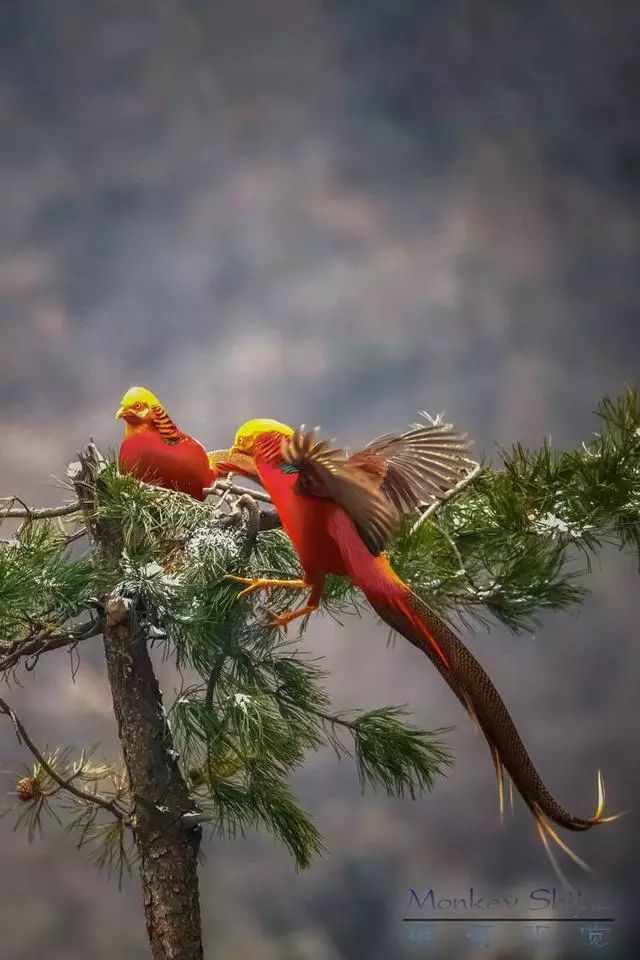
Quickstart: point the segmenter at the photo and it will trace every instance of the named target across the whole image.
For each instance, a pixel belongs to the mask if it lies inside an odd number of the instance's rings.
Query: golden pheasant
[[[199,500],[205,500],[204,488],[210,486],[217,478],[217,472],[210,462],[208,454],[200,443],[180,430],[169,416],[156,396],[144,387],[134,386],[127,391],[115,416],[125,421],[125,435],[119,449],[119,467],[122,472],[132,474],[143,481],[185,493]]]
[[[272,622],[282,626],[317,609],[327,574],[346,575],[360,588],[377,614],[390,626],[427,655],[467,711],[479,725],[489,745],[498,778],[501,813],[503,805],[503,769],[507,773],[534,815],[537,829],[559,873],[547,840],[549,836],[579,864],[587,867],[559,837],[548,821],[578,832],[615,818],[604,818],[604,785],[598,771],[598,806],[593,818],[575,817],[554,800],[536,770],[501,697],[481,665],[446,623],[397,576],[383,552],[401,517],[423,502],[441,497],[463,477],[470,463],[464,459],[465,441],[447,424],[428,424],[402,434],[383,436],[350,458],[341,450],[330,449],[329,443],[316,441],[311,431],[296,431],[274,420],[252,420],[239,428],[231,452],[251,456],[254,466],[245,473],[256,473],[270,496],[301,561],[304,579],[289,581],[232,577],[246,585],[240,595],[279,586],[310,590],[308,603],[300,609],[274,617]]]

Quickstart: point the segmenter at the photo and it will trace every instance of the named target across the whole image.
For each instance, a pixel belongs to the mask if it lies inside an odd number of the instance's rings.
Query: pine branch
[[[30,737],[21,721],[13,709],[4,699],[0,697],[0,712],[9,717],[13,725],[19,742],[24,743],[51,779],[57,783],[60,788],[86,803],[93,804],[107,811],[118,820],[125,820],[128,814],[115,803],[104,798],[97,794],[89,793],[75,786],[72,780],[61,777],[56,770],[47,760]]]
[[[78,501],[56,507],[43,507],[33,508],[24,503],[20,498],[16,496],[5,498],[0,498],[0,503],[7,502],[11,505],[6,508],[0,506],[0,522],[5,519],[19,518],[31,521],[48,518],[52,518],[66,516],[79,512],[81,508]],[[13,503],[21,503],[22,507],[14,507]]]
[[[224,480],[212,490],[222,495],[204,503],[118,474],[114,456],[105,460],[93,446],[70,473],[90,542],[90,557],[74,557],[67,547],[74,537],[14,498],[7,498],[8,510],[22,509],[25,521],[14,539],[0,543],[0,632],[4,638],[0,671],[11,669],[23,658],[32,667],[42,653],[65,647],[102,632],[135,808],[132,821],[144,872],[156,869],[159,849],[177,861],[189,902],[179,899],[183,915],[197,909],[196,868],[199,824],[206,821],[226,836],[260,824],[276,834],[304,867],[322,846],[317,831],[290,791],[288,779],[312,751],[329,744],[342,756],[353,754],[361,784],[380,786],[392,794],[418,795],[452,762],[438,731],[412,729],[399,707],[334,714],[323,686],[324,670],[270,625],[264,608],[280,613],[299,598],[283,587],[265,597],[239,599],[226,574],[298,578],[299,560],[283,530],[266,528],[279,522],[276,514],[260,510],[267,496]],[[390,549],[391,561],[400,576],[444,615],[500,620],[514,630],[530,628],[542,609],[560,609],[581,601],[585,592],[578,577],[604,542],[640,551],[640,411],[635,393],[601,404],[602,429],[586,447],[558,453],[546,442],[540,450],[503,450],[498,466],[476,465],[446,500],[405,521]],[[72,822],[107,868],[123,869],[119,820],[103,826],[90,818],[100,810],[83,806]],[[151,643],[162,643],[165,656],[197,675],[194,684],[182,692],[166,719],[148,651]],[[322,610],[337,618],[358,610],[358,598],[348,578],[328,577]],[[192,939],[185,954],[178,928],[170,932],[179,956],[198,957],[198,944]],[[146,883],[162,887],[167,905],[176,900],[169,885],[147,872]],[[37,823],[38,805],[24,813],[28,830]],[[60,764],[39,752],[63,780]]]
[[[63,648],[73,648],[82,641],[101,635],[102,627],[98,621],[87,621],[70,630],[62,632],[57,629],[43,629],[22,641],[13,642],[9,654],[0,660],[0,673],[10,669],[21,660],[27,658],[34,658],[32,663],[27,665],[28,670],[34,669],[40,656],[44,653]]]
[[[413,800],[417,794],[432,789],[435,776],[444,772],[443,768],[453,764],[453,758],[439,738],[446,732],[444,728],[430,733],[412,728],[401,722],[404,712],[400,707],[384,707],[364,714],[357,719],[353,731],[358,772],[362,788],[368,782],[375,786],[380,784],[389,795],[403,796],[406,790]]]
[[[78,849],[89,849],[91,859],[101,871],[105,871],[109,878],[114,872],[117,876],[118,888],[121,889],[125,872],[130,875],[136,859],[133,849],[127,841],[131,834],[124,827],[121,821],[112,821],[99,824],[93,810],[85,809],[66,826],[67,832],[79,834],[76,845]]]
[[[530,629],[538,623],[538,613],[542,608],[561,609],[581,601],[586,590],[577,580],[583,572],[576,563],[581,557],[589,570],[589,556],[607,542],[637,550],[640,562],[640,411],[637,394],[630,391],[616,402],[604,399],[598,410],[604,429],[590,443],[575,451],[555,452],[547,441],[539,451],[529,451],[516,444],[511,451],[503,451],[501,469],[484,465],[473,481],[428,516],[404,525],[390,553],[399,574],[429,601],[445,611],[449,608],[462,616],[485,619],[487,614],[515,630]]]
[[[400,721],[407,715],[403,708],[387,707],[363,713],[351,719],[346,714],[334,714],[315,707],[307,707],[307,711],[332,728],[338,726],[348,731],[353,738],[359,777],[362,788],[368,782],[374,786],[380,784],[392,795],[403,796],[406,790],[413,799],[419,793],[432,789],[435,776],[444,773],[444,767],[453,765],[453,758],[439,738],[450,730],[444,728],[430,732],[416,729]],[[343,743],[331,732],[329,736],[329,741],[338,754],[346,752]]]
[[[442,505],[450,501],[461,493],[464,489],[470,485],[480,473],[483,465],[469,460],[470,470],[458,483],[427,507],[420,515],[411,529],[411,533],[414,534],[423,522],[440,509]]]
[[[2,654],[13,653],[19,643],[33,639],[34,631],[65,632],[64,624],[86,613],[90,609],[96,586],[96,570],[86,557],[70,557],[67,538],[50,519],[43,519],[36,522],[23,524],[13,541],[0,545],[0,583],[1,589],[0,616],[0,634],[4,639]]]

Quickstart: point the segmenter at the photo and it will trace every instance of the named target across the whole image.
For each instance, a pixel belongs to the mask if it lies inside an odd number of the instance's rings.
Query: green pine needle
[[[342,757],[353,754],[361,785],[381,787],[389,794],[414,797],[431,788],[453,761],[439,731],[413,729],[403,708],[383,707],[360,714],[333,714],[324,686],[324,667],[270,625],[270,611],[281,612],[304,602],[304,594],[284,587],[265,595],[238,598],[239,586],[226,578],[228,573],[296,579],[301,572],[294,549],[282,529],[261,534],[252,545],[216,503],[203,503],[119,475],[112,455],[98,485],[95,517],[119,530],[124,548],[117,557],[82,556],[53,521],[26,521],[15,538],[0,542],[0,658],[40,631],[68,630],[80,616],[93,618],[109,595],[126,596],[136,623],[188,679],[170,711],[169,721],[193,795],[216,831],[228,836],[261,825],[287,846],[302,869],[323,849],[319,834],[292,794],[288,780],[311,752],[329,745]],[[555,451],[547,441],[537,451],[515,444],[494,467],[485,463],[475,480],[419,523],[413,515],[402,524],[389,552],[392,565],[414,591],[445,616],[457,613],[463,620],[498,621],[514,631],[532,629],[542,611],[565,609],[583,601],[590,557],[606,543],[640,553],[640,408],[637,395],[629,391],[616,401],[604,399],[597,410],[601,431],[576,451]],[[59,789],[42,769],[28,772],[35,785],[33,796],[17,799],[17,824],[32,840],[47,816],[62,820],[101,867],[122,877],[132,861],[125,827],[77,799],[64,804]],[[69,751],[53,751],[46,756],[55,769],[130,806],[126,780],[107,766],[91,765],[88,754],[74,764]],[[347,578],[328,577],[322,611],[346,623],[363,601]],[[306,619],[291,634],[305,634]]]

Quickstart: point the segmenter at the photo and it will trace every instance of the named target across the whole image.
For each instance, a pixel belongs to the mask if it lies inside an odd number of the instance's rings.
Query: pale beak
[[[121,419],[124,418],[125,414],[125,409],[124,407],[120,407],[117,412],[115,416],[115,420]]]

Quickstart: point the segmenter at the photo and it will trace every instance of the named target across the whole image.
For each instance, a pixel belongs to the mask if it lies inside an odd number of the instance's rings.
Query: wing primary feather
[[[283,438],[281,448],[282,462],[295,466],[298,476],[295,488],[299,495],[333,500],[349,514],[360,536],[370,552],[377,554],[385,548],[400,518],[424,502],[440,500],[447,492],[458,484],[468,470],[466,435],[456,433],[450,423],[420,425],[400,435],[388,434],[377,438],[361,451],[349,456],[344,449],[333,447],[330,440],[317,440],[314,430],[302,427],[291,436]]]
[[[349,514],[360,536],[371,553],[378,554],[384,549],[399,519],[398,512],[393,503],[383,495],[379,486],[368,473],[347,457],[345,451],[331,446],[331,441],[326,440],[316,441],[314,431],[300,429],[290,438],[285,438],[282,445],[283,462],[295,466],[298,472],[298,478],[295,489],[298,494],[332,500]]]
[[[387,434],[375,439],[362,450],[351,457],[351,461],[378,481],[382,492],[400,514],[407,513],[425,501],[439,500],[462,479],[468,469],[468,463],[464,455],[468,448],[466,435],[455,432],[452,425],[447,423],[436,423],[417,426],[401,435]]]

